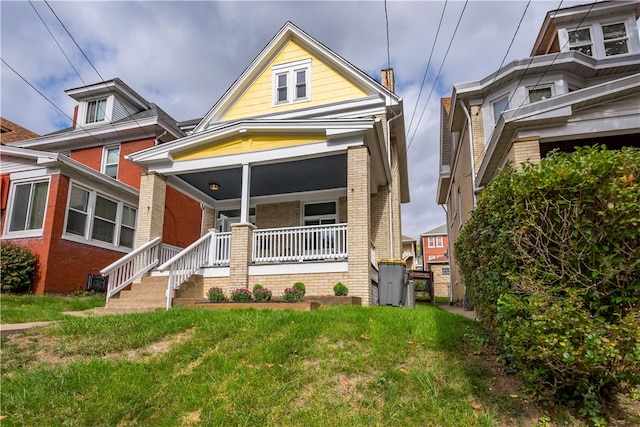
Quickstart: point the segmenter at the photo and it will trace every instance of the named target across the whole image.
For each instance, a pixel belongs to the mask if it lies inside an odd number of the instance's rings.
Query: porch
[[[276,293],[298,281],[307,283],[309,295],[331,295],[333,285],[339,281],[348,282],[348,224],[337,224],[259,229],[249,223],[231,224],[231,232],[219,232],[213,229],[184,249],[164,245],[159,237],[137,249],[101,271],[107,279],[107,301],[132,284],[139,281],[145,275],[166,277],[166,287],[164,291],[165,307],[170,309],[174,292],[194,275],[200,275],[204,281],[201,295],[204,299],[204,289],[215,286],[228,290],[240,287],[247,287],[255,283],[261,283]],[[369,247],[370,254],[375,261],[374,247]]]

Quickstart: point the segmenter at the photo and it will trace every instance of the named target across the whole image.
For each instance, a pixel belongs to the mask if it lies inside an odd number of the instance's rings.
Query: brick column
[[[350,294],[361,297],[363,305],[370,305],[371,301],[370,294],[370,232],[369,225],[370,215],[369,166],[370,160],[367,147],[363,146],[349,147],[347,157],[347,192],[348,204],[347,208],[348,228],[348,272]]]
[[[521,170],[521,163],[527,162],[539,164],[541,159],[540,154],[540,147],[539,140],[536,138],[532,139],[520,140],[513,142],[512,146],[508,155],[509,159],[514,163],[513,167],[517,170]]]
[[[401,159],[397,144],[394,137],[392,141],[391,151],[392,161],[391,174],[392,178],[391,189],[392,220],[393,228],[393,234],[391,237],[393,240],[393,248],[392,259],[398,260],[402,259],[402,240],[401,217],[401,205],[400,174],[399,167]],[[404,154],[402,155],[406,156],[406,152],[401,154]],[[405,157],[404,161],[408,161]]]
[[[210,229],[215,228],[215,216],[216,214],[215,209],[205,206],[203,208],[202,215],[201,232],[201,236],[206,235]]]
[[[248,271],[252,256],[252,248],[253,232],[257,227],[250,223],[238,223],[231,225],[231,240],[230,263],[230,291],[237,288],[248,288]]]
[[[469,111],[472,123],[474,164],[475,166],[474,177],[478,172],[485,155],[485,148],[482,109],[482,105],[470,105]]]
[[[139,200],[137,216],[135,247],[139,247],[150,241],[158,237],[162,237],[164,217],[166,189],[166,177],[152,172],[149,173],[145,172],[141,174],[140,185]]]

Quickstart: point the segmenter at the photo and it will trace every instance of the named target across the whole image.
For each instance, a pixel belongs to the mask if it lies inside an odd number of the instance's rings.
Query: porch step
[[[120,292],[119,297],[115,298],[110,298],[103,310],[103,314],[111,313],[112,314],[119,314],[129,312],[137,312],[152,311],[158,309],[164,309],[166,306],[166,301],[167,277],[156,277],[146,276],[142,278],[141,282],[132,284],[130,290],[124,290]]]

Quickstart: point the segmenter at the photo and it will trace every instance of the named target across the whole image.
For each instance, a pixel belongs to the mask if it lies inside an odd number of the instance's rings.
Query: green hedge
[[[564,402],[579,405],[584,413],[597,423],[601,404],[619,392],[627,392],[640,385],[640,231],[640,150],[631,148],[614,151],[599,147],[582,147],[571,153],[555,153],[537,165],[527,164],[520,173],[508,170],[502,173],[485,188],[472,215],[455,244],[455,255],[460,265],[467,292],[478,314],[503,345],[506,357],[528,382],[532,390]]]
[[[35,272],[36,264],[37,259],[28,248],[20,246],[8,241],[4,241],[0,243],[0,288],[2,292],[11,292],[15,293],[28,292]]]

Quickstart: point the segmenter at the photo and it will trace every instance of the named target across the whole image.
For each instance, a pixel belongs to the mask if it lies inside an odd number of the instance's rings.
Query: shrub
[[[427,285],[425,280],[415,280],[414,283],[415,287],[415,291],[420,291],[422,292],[427,291]]]
[[[213,287],[209,289],[207,293],[207,297],[210,302],[222,302],[227,301],[227,299],[222,289],[218,287]]]
[[[347,296],[348,294],[348,289],[345,285],[340,282],[339,282],[333,287],[334,295],[337,296]]]
[[[455,251],[469,295],[477,312],[494,333],[504,348],[506,357],[528,382],[529,387],[540,394],[549,394],[557,400],[580,406],[582,413],[598,424],[601,404],[640,385],[640,180],[640,150],[631,148],[614,151],[596,147],[583,147],[572,153],[555,153],[537,165],[526,164],[520,172],[504,171],[487,186],[455,245]]]
[[[283,300],[287,302],[297,302],[301,301],[304,295],[302,291],[301,292],[298,288],[292,287],[294,288],[285,288],[283,296]]]
[[[306,294],[306,288],[304,283],[300,282],[296,282],[293,286],[293,288],[297,289],[301,292],[303,296]]]
[[[263,289],[263,286],[260,284],[255,284],[253,287],[253,293],[254,293],[259,289]]]
[[[234,289],[231,293],[231,300],[234,302],[248,302],[252,301],[252,292],[245,288],[236,288],[238,289]]]
[[[35,272],[37,259],[28,248],[23,247],[7,241],[0,242],[0,290],[3,292],[28,292]]]
[[[265,302],[270,301],[272,296],[272,292],[269,289],[260,287],[260,288],[254,290],[253,295],[256,301],[261,302]]]

